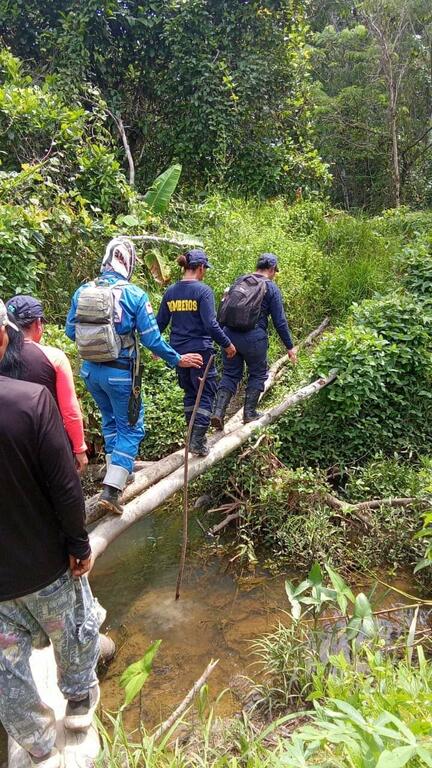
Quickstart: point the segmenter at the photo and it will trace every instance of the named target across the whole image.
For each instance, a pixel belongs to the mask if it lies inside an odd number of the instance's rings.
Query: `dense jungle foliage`
[[[236,565],[253,571],[259,561],[270,569],[299,568],[310,575],[300,586],[289,582],[287,594],[294,622],[259,640],[255,649],[265,669],[258,709],[267,722],[290,709],[307,709],[307,716],[295,714],[293,740],[277,721],[259,733],[247,717],[231,725],[222,747],[214,742],[206,701],[201,707],[202,739],[193,752],[143,734],[138,746],[128,741],[121,720],[104,737],[109,764],[147,766],[257,766],[380,768],[432,765],[430,712],[431,666],[409,627],[402,642],[386,651],[386,628],[377,624],[370,600],[346,585],[354,571],[411,571],[418,564],[419,590],[430,587],[432,515],[425,509],[432,492],[432,211],[432,12],[429,0],[245,0],[97,0],[0,0],[0,297],[31,291],[43,300],[49,322],[44,339],[64,348],[72,360],[93,458],[102,450],[98,410],[81,383],[76,350],[62,330],[71,294],[80,282],[96,275],[106,243],[115,234],[167,236],[185,242],[201,239],[214,266],[207,278],[218,298],[236,275],[252,268],[260,251],[276,252],[282,267],[278,279],[296,342],[329,315],[330,328],[312,352],[301,352],[298,367],[289,368],[264,402],[264,408],[300,385],[336,369],[336,381],[318,395],[291,410],[240,454],[232,456],[192,487],[195,495],[211,492],[215,505],[236,499],[237,524],[220,536]],[[155,459],[184,444],[183,398],[174,373],[145,353],[146,436],[141,457]],[[136,241],[139,263],[134,277],[157,307],[165,284],[178,277],[175,246]],[[321,648],[328,639],[317,632],[329,601],[339,615],[343,646]],[[269,355],[272,362],[284,352],[276,335],[271,331]],[[360,515],[358,504],[372,499],[387,500]],[[369,640],[363,646],[349,630],[352,623]],[[392,506],[395,496],[410,499],[408,506]]]

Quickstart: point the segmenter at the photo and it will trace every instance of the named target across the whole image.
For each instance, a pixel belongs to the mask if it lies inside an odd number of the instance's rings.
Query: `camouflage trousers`
[[[54,711],[40,700],[32,675],[29,662],[32,647],[42,648],[52,643],[57,666],[58,686],[66,699],[84,699],[89,689],[97,683],[96,667],[99,654],[99,628],[102,610],[93,596],[86,576],[75,581],[68,570],[64,575],[48,586],[36,592],[17,599],[0,602],[0,719],[9,735],[27,751],[37,758],[48,753],[55,744],[56,730]]]

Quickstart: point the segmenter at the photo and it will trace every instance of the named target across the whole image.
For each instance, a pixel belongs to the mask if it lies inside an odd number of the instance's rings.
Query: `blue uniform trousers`
[[[226,389],[234,394],[242,378],[245,363],[248,371],[247,389],[252,390],[264,391],[264,387],[268,372],[267,356],[268,338],[264,330],[259,328],[244,332],[240,332],[226,327],[223,329],[237,349],[237,354],[229,360],[223,350],[223,374],[219,385],[220,389]]]
[[[133,426],[129,425],[128,414],[128,406],[132,383],[131,371],[127,369],[117,369],[108,365],[84,361],[81,371],[86,387],[93,397],[101,411],[102,419],[102,429],[105,445],[105,452],[111,455],[111,463],[132,472],[134,461],[138,453],[140,443],[145,434],[144,423],[144,409],[142,405],[137,423]]]
[[[184,408],[186,423],[189,424],[201,379],[204,373],[209,357],[215,352],[211,349],[201,351],[203,359],[203,365],[200,369],[190,368],[177,368],[177,374],[179,386],[184,390]],[[217,389],[217,382],[215,365],[213,363],[209,370],[205,385],[203,390],[199,407],[197,411],[194,424],[207,427],[209,426],[215,396]]]

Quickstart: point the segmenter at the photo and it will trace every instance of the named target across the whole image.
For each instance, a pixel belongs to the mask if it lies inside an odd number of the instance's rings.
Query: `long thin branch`
[[[210,534],[214,536],[226,527],[231,522],[239,519],[241,515],[240,510],[227,515],[225,519],[211,528],[209,531]]]
[[[201,400],[203,390],[211,367],[215,356],[211,355],[208,360],[205,370],[201,378],[192,413],[188,427],[184,453],[184,476],[183,499],[183,523],[182,544],[180,561],[176,587],[175,599],[178,600],[180,596],[180,591],[184,572],[188,541],[188,481],[189,459],[189,449],[191,436],[197,413]]]
[[[208,678],[218,664],[219,660],[212,661],[208,665],[201,677],[196,681],[186,696],[169,718],[162,723],[156,731],[153,737],[155,742],[157,740],[169,730],[187,709],[192,702],[197,693],[199,692],[206,682]]]
[[[145,235],[128,235],[128,239],[135,240],[141,240],[145,242],[156,243],[162,243],[172,245],[180,248],[192,246],[203,247],[203,243],[201,240],[192,238],[184,240],[177,240],[177,239],[168,237],[144,234]]]
[[[123,122],[120,116],[116,115],[109,110],[107,110],[108,113],[112,118],[115,123],[123,143],[124,148],[129,168],[129,184],[133,187],[135,183],[135,169],[133,157],[127,137]]]
[[[343,511],[356,517],[367,526],[370,526],[372,522],[371,517],[362,513],[380,508],[383,506],[394,507],[406,507],[418,504],[429,507],[431,503],[426,499],[420,499],[413,497],[393,497],[378,499],[374,499],[354,504],[347,503],[342,501],[332,494],[326,493],[321,497],[330,507],[339,511]]]

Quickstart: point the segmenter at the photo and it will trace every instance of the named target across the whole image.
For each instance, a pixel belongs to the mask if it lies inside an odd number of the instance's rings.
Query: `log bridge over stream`
[[[123,495],[124,509],[122,516],[101,516],[97,508],[97,495],[86,501],[86,513],[87,523],[94,526],[90,534],[90,541],[94,558],[99,557],[115,539],[136,522],[156,509],[184,486],[185,449],[179,450],[160,460],[152,463],[136,473],[134,482],[127,486]],[[62,754],[64,768],[93,768],[99,749],[99,740],[95,727],[82,734],[71,733],[64,728],[63,721],[66,703],[56,684],[56,669],[52,648],[33,651],[31,659],[32,672],[42,700],[53,709],[56,715],[58,734],[57,745]],[[331,371],[327,376],[304,385],[288,396],[280,403],[267,410],[260,418],[247,424],[242,424],[242,409],[226,422],[223,432],[217,432],[209,438],[210,450],[208,456],[189,458],[188,481],[193,480],[244,444],[254,432],[275,422],[290,408],[314,395],[335,380],[337,372]],[[31,768],[32,764],[26,752],[9,738],[9,768]],[[286,354],[271,366],[266,383],[265,393],[282,377],[289,358]],[[326,317],[321,324],[296,347],[310,347],[322,334],[330,321]]]

